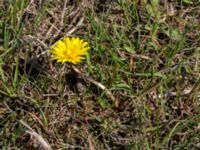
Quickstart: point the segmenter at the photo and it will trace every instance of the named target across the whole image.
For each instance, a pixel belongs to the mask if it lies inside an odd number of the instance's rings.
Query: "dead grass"
[[[144,0],[133,1],[129,0],[108,1],[104,0],[93,1],[85,0],[80,1],[64,0],[51,1],[35,0],[12,0],[0,2],[0,92],[0,145],[2,149],[98,149],[177,149],[199,149],[200,140],[199,135],[199,109],[200,95],[199,91],[200,71],[200,28],[199,24],[200,14],[200,5],[199,1],[182,0],[174,2],[165,0],[148,2]],[[48,53],[48,49],[52,44],[64,36],[77,36],[89,41],[91,48],[90,56],[82,63],[76,67],[82,72],[78,74],[67,64],[63,66],[51,60]],[[103,90],[99,84],[104,85],[107,90]]]

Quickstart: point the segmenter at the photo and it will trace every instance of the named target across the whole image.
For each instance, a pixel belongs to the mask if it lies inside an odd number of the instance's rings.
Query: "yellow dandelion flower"
[[[51,45],[50,52],[52,53],[51,57],[58,62],[65,63],[65,62],[69,62],[75,64],[76,64],[80,62],[86,58],[84,57],[88,54],[88,50],[91,48],[88,45],[88,43],[81,39],[73,37],[71,38],[67,37],[62,40],[60,40],[57,42],[52,46]]]

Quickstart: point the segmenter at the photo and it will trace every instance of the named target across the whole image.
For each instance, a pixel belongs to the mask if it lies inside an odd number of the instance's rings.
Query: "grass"
[[[199,149],[200,140],[199,133],[200,114],[199,103],[200,95],[199,91],[200,77],[200,34],[199,17],[200,1],[182,0],[172,2],[153,0],[149,2],[145,0],[137,1],[126,0],[110,1],[103,0],[91,1],[84,0],[80,1],[45,1],[11,0],[0,2],[0,114],[0,149],[41,149],[46,144],[53,149],[129,149],[137,150],[144,149]],[[90,54],[85,61],[77,66],[85,75],[104,85],[115,96],[115,102],[111,101],[108,95],[97,86],[88,81],[82,76],[78,75],[71,70],[68,64],[64,66],[52,61],[46,52],[54,42],[66,35],[81,37],[90,43],[91,49]]]

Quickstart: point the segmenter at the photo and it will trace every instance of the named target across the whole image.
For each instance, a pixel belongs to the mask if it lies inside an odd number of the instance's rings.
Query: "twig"
[[[138,54],[132,54],[130,55],[134,58],[139,58],[143,59],[148,60],[151,58],[149,57],[144,55]]]
[[[46,150],[52,150],[51,146],[49,144],[42,136],[37,133],[27,124],[22,120],[18,121],[28,129],[26,132],[27,133],[34,137],[38,140],[39,143],[40,141],[41,146]]]
[[[68,0],[65,0],[64,3],[63,10],[61,18],[61,26],[65,25],[64,24],[64,18],[67,2],[68,4]]]
[[[76,25],[77,26],[75,26],[66,33],[67,36],[72,34],[73,33],[81,26],[82,26],[84,19],[84,17],[81,17],[79,21]]]
[[[42,41],[38,38],[34,36],[30,35],[27,35],[23,36],[23,39],[27,40],[25,41],[33,40],[37,41],[39,43],[44,47],[42,48],[48,49],[48,46]]]
[[[73,17],[80,11],[80,8],[79,7],[77,8],[73,11],[67,16],[68,18]]]
[[[77,73],[84,77],[84,78],[98,87],[104,91],[105,91],[105,93],[109,99],[110,98],[112,101],[113,103],[114,101],[117,106],[116,101],[117,103],[116,99],[110,91],[102,84],[89,77],[88,77],[82,73],[79,69],[72,65],[72,69]]]
[[[53,94],[49,93],[51,94],[43,94],[43,97],[55,97],[59,95],[60,94],[55,94],[51,93]]]

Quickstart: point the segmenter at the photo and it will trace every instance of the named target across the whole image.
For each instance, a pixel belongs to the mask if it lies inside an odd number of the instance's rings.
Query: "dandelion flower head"
[[[75,64],[79,63],[80,62],[86,58],[84,57],[88,54],[88,50],[91,48],[88,45],[88,43],[81,39],[73,37],[71,38],[67,37],[63,39],[58,41],[52,46],[51,45],[50,51],[52,55],[51,56],[55,61],[56,59],[58,63],[59,62],[63,63],[68,62]]]

